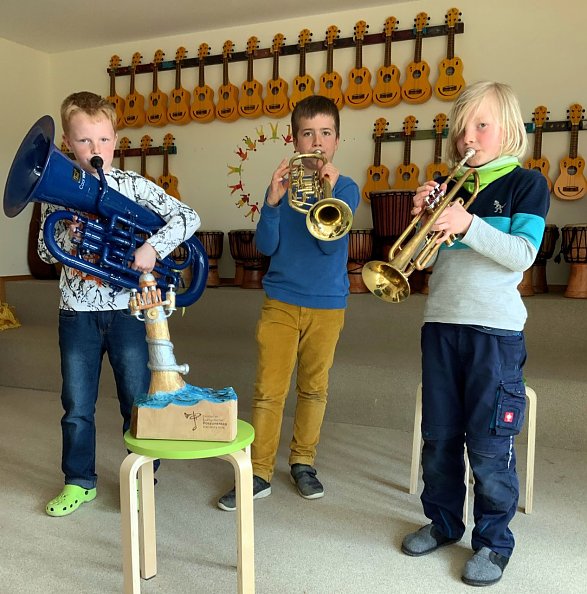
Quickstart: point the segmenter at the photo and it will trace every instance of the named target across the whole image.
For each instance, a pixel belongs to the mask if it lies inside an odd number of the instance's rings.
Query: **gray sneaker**
[[[258,499],[266,497],[271,494],[271,484],[257,475],[253,475],[253,499]],[[220,498],[216,506],[225,511],[236,511],[236,497],[235,488],[234,488]]]
[[[298,491],[301,496],[307,499],[314,499],[324,497],[324,488],[320,481],[316,477],[317,472],[316,469],[309,465],[303,464],[293,464],[291,467],[291,482],[296,485]]]
[[[468,585],[477,586],[488,586],[496,583],[501,579],[503,572],[509,561],[509,558],[497,553],[486,547],[483,547],[475,552],[471,559],[466,563],[462,576],[462,581]]]
[[[431,523],[421,528],[417,531],[409,534],[404,537],[401,548],[402,552],[410,556],[420,556],[428,554],[443,546],[447,546],[456,542],[461,539],[451,539],[445,536]]]

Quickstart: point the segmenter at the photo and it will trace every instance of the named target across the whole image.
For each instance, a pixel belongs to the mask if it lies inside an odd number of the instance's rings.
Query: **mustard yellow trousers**
[[[289,465],[299,463],[313,465],[327,401],[329,372],[332,366],[336,347],[344,322],[345,309],[319,309],[296,306],[266,297],[256,331],[258,350],[258,364],[252,408],[252,421],[255,431],[255,438],[252,447],[253,473],[268,481],[272,479],[280,438],[284,406],[290,387],[292,374],[297,361],[296,391],[297,396],[292,439],[290,445]]]

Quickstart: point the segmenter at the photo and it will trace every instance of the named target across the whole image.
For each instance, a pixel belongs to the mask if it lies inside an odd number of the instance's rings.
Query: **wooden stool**
[[[526,385],[526,395],[528,402],[527,416],[528,420],[527,445],[526,484],[526,495],[524,511],[527,515],[533,512],[533,494],[535,451],[536,413],[537,396],[534,390]],[[417,388],[413,440],[409,493],[414,495],[417,491],[422,441],[421,429],[422,411],[422,384],[420,383]],[[468,499],[470,467],[465,447],[465,476],[466,492],[463,515],[465,526],[468,520]]]
[[[235,474],[237,525],[237,561],[238,593],[251,594],[255,592],[254,575],[254,545],[252,468],[250,456],[250,445],[255,437],[252,425],[238,419],[237,437],[231,442],[191,441],[136,439],[126,431],[124,438],[127,449],[131,452],[122,463],[120,470],[120,489],[124,590],[125,594],[138,594],[140,590],[140,578],[147,579],[154,577],[157,571],[153,461],[157,459],[198,459],[216,457],[229,461],[233,465]],[[137,485],[139,489],[139,502],[137,502]]]

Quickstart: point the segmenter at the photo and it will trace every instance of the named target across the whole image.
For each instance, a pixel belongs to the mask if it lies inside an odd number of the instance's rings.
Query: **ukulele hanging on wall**
[[[554,185],[554,192],[555,196],[563,200],[576,200],[582,198],[585,194],[587,186],[587,182],[583,174],[585,163],[584,159],[578,155],[578,136],[579,128],[583,119],[583,114],[584,110],[580,104],[572,104],[568,112],[568,118],[571,123],[571,138],[569,155],[560,161],[560,174]]]
[[[167,113],[168,98],[167,94],[161,91],[158,86],[158,74],[159,66],[162,62],[165,54],[162,50],[158,49],[155,53],[152,65],[153,76],[152,91],[149,95],[148,102],[148,106],[146,112],[146,120],[150,125],[158,127],[168,124]]]
[[[263,110],[266,115],[278,118],[283,116],[289,113],[288,84],[284,79],[279,77],[279,57],[285,38],[280,32],[274,36],[271,50],[273,55],[273,78],[267,83],[266,92],[263,104]]]
[[[163,174],[157,178],[157,185],[164,189],[167,194],[177,199],[182,200],[178,189],[178,180],[176,176],[170,174],[169,170],[168,161],[169,149],[174,146],[174,139],[173,134],[169,133],[165,135],[163,143]]]
[[[303,29],[298,36],[299,62],[299,72],[294,81],[292,87],[292,94],[290,100],[290,108],[292,111],[297,103],[306,97],[314,94],[314,89],[315,83],[312,77],[306,73],[306,45],[310,42],[312,35],[309,29]]]
[[[344,94],[345,100],[345,104],[352,108],[359,109],[368,107],[372,102],[371,74],[367,68],[362,65],[362,52],[364,37],[368,28],[368,26],[364,20],[360,20],[355,24],[354,31],[354,37],[356,49],[355,66],[349,74],[349,84]]]
[[[373,164],[367,170],[367,179],[362,191],[362,196],[365,201],[370,202],[370,192],[389,189],[389,170],[385,165],[381,164],[381,149],[382,137],[388,127],[388,121],[384,118],[378,118],[374,125],[375,148]]]
[[[187,54],[185,47],[179,47],[176,52],[175,63],[175,86],[171,93],[167,116],[170,123],[181,125],[185,125],[191,121],[190,108],[190,94],[181,84],[181,72],[182,64]]]
[[[327,67],[326,72],[321,75],[318,95],[324,96],[332,100],[340,111],[344,104],[344,96],[341,88],[342,84],[342,78],[333,68],[333,53],[335,40],[339,37],[340,31],[334,24],[327,29],[325,43],[327,47]]]
[[[552,182],[548,175],[550,165],[548,159],[542,155],[542,135],[544,123],[548,120],[548,112],[546,106],[537,106],[533,112],[534,132],[534,139],[533,156],[524,163],[524,167],[528,169],[533,169],[539,171],[545,178],[548,184],[549,192],[552,192]]]
[[[416,127],[417,121],[413,115],[410,115],[405,118],[403,127],[404,145],[404,156],[402,165],[398,166],[396,170],[396,175],[393,189],[416,190],[419,185],[418,177],[419,175],[419,168],[413,163],[411,163],[411,141]]]
[[[412,104],[418,104],[426,101],[432,96],[432,90],[428,79],[430,71],[429,64],[421,59],[422,41],[423,33],[429,19],[429,16],[424,12],[419,12],[415,19],[415,37],[416,41],[414,59],[408,66],[406,73],[406,79],[402,87],[402,99],[406,102]]]
[[[142,56],[139,52],[135,52],[132,57],[132,61],[130,69],[130,91],[125,100],[124,117],[124,124],[129,127],[142,127],[145,123],[146,116],[144,109],[144,97],[136,91],[135,80],[136,68],[141,62]]]
[[[248,39],[247,46],[247,79],[242,83],[239,101],[238,109],[240,116],[248,118],[258,118],[263,112],[262,87],[260,82],[254,79],[253,67],[254,53],[258,46],[258,41],[257,37],[253,36]]]
[[[426,180],[435,180],[440,177],[445,177],[449,175],[448,166],[442,162],[442,142],[444,131],[447,125],[448,117],[443,113],[438,113],[434,119],[435,129],[435,141],[434,158],[433,162],[428,165],[426,169]]]
[[[125,170],[125,155],[126,151],[130,148],[130,142],[129,138],[125,136],[120,139],[119,144],[119,169]]]
[[[221,121],[226,122],[232,122],[239,118],[238,105],[238,98],[239,92],[238,87],[230,82],[228,74],[228,61],[233,53],[234,43],[230,40],[226,40],[223,46],[223,82],[218,91],[218,100],[216,108],[216,118]]]
[[[146,168],[146,162],[147,150],[151,147],[152,143],[152,139],[149,135],[145,135],[141,138],[140,157],[140,174],[145,178],[155,183],[157,183],[155,179],[147,173]]]
[[[465,82],[462,75],[463,69],[462,59],[454,55],[454,49],[455,29],[456,23],[460,21],[461,14],[457,8],[452,8],[447,13],[445,19],[447,30],[447,57],[439,64],[439,76],[434,88],[434,91],[437,98],[444,101],[451,101],[456,99],[465,87]]]
[[[124,107],[125,103],[123,98],[116,93],[115,86],[115,81],[116,71],[120,66],[121,60],[118,55],[112,55],[109,66],[110,88],[110,93],[107,99],[114,107],[116,112],[116,126],[118,130],[124,127]]]
[[[396,105],[401,101],[400,72],[396,65],[391,63],[391,49],[393,32],[396,28],[399,21],[394,17],[388,17],[385,22],[384,30],[385,40],[384,65],[378,69],[373,94],[373,102],[381,107],[392,107]]]
[[[210,49],[207,43],[203,43],[199,45],[198,54],[198,64],[199,74],[198,83],[193,92],[193,100],[190,111],[191,117],[195,122],[206,123],[212,121],[215,117],[214,92],[210,86],[205,83],[204,68],[205,70],[205,59],[210,53]]]

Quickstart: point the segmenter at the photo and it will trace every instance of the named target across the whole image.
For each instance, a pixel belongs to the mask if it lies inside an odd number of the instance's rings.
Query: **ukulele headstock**
[[[312,33],[309,29],[306,28],[301,31],[300,32],[298,38],[298,45],[300,49],[305,47],[311,41]]]
[[[335,42],[335,40],[339,37],[340,33],[340,31],[336,25],[333,25],[329,26],[326,32],[326,45],[329,46],[333,46]]]
[[[247,48],[246,52],[248,56],[253,56],[253,55],[259,44],[258,38],[256,36],[252,36],[248,39],[247,44]]]
[[[416,33],[421,34],[425,29],[427,25],[430,18],[426,12],[421,12],[417,14],[414,20],[415,24],[414,28],[415,28]]]
[[[537,106],[533,113],[533,119],[535,127],[539,128],[543,127],[545,122],[549,119],[547,113],[548,115],[547,106]]]
[[[397,28],[398,23],[400,22],[393,16],[386,18],[386,20],[384,26],[384,32],[386,37],[392,37],[393,33]]]
[[[273,39],[271,53],[274,54],[279,54],[281,49],[284,44],[285,38],[283,34],[279,33],[275,35]]]
[[[388,122],[385,118],[381,117],[376,120],[374,126],[374,134],[376,138],[378,138],[382,137],[385,132],[386,131],[388,126]]]
[[[456,8],[452,8],[447,11],[445,18],[445,21],[447,28],[451,29],[455,27],[457,23],[461,20],[460,18],[462,13]]]
[[[584,110],[580,104],[572,104],[568,111],[568,118],[573,126],[578,126],[582,122]]]
[[[234,43],[230,40],[226,40],[223,45],[223,59],[227,60],[230,57],[234,50]]]
[[[403,128],[403,132],[405,137],[409,137],[413,135],[416,125],[418,121],[413,115],[408,115],[404,120]]]
[[[355,41],[363,41],[368,28],[368,24],[364,20],[360,20],[355,24],[354,29],[354,35]]]
[[[198,52],[198,57],[200,61],[204,61],[206,57],[210,55],[210,48],[208,44],[206,43],[202,43],[199,45]]]
[[[436,134],[442,134],[447,125],[448,120],[447,115],[443,113],[439,113],[434,117],[435,130]]]

